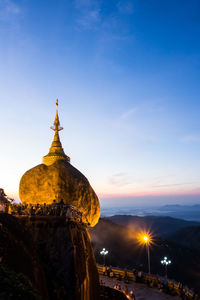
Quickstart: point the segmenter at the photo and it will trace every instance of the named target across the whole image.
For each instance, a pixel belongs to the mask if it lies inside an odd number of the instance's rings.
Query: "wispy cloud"
[[[191,135],[187,135],[182,138],[181,137],[181,142],[200,142],[200,135],[196,134],[192,135],[191,133]]]
[[[118,173],[116,174],[111,175],[113,176],[108,177],[108,180],[109,184],[110,184],[117,187],[121,187],[125,186],[129,184],[131,184],[132,181],[130,177],[127,173]]]
[[[80,8],[89,7],[95,3],[97,3],[97,1],[93,0],[74,0],[74,6],[79,9]]]
[[[100,1],[90,0],[74,0],[74,6],[77,11],[78,15],[77,16],[76,21],[79,27],[79,29],[95,29],[95,25],[99,24],[101,20],[101,8],[100,10],[101,5]]]
[[[155,188],[166,187],[181,186],[187,185],[191,185],[196,183],[198,182],[185,182],[183,183],[173,183],[175,184],[171,183],[173,184],[167,184],[155,185],[151,186]]]
[[[125,0],[121,1],[111,2],[108,9],[105,12],[104,4],[104,0],[74,0],[73,2],[76,13],[76,21],[79,30],[96,30],[100,32],[105,36],[109,35],[113,37],[113,39],[127,39],[130,35],[128,27],[123,25],[125,24],[121,20],[121,14],[133,14],[133,4],[131,0]],[[118,33],[123,30],[123,35]]]
[[[88,10],[84,15],[80,16],[80,17],[77,21],[79,24],[80,25],[85,29],[90,29],[95,27],[92,27],[100,21],[100,13],[99,9],[91,9],[93,10]]]
[[[124,0],[123,1],[119,1],[117,4],[117,7],[120,12],[124,14],[132,14],[134,11],[133,1],[127,0],[129,1]]]
[[[131,109],[123,113],[120,117],[120,119],[126,119],[131,116],[136,112],[138,111],[138,109],[136,106],[135,108],[131,108]]]
[[[9,17],[14,16],[20,14],[21,11],[19,6],[15,3],[13,2],[15,1],[7,0],[0,0],[0,20],[5,20]]]

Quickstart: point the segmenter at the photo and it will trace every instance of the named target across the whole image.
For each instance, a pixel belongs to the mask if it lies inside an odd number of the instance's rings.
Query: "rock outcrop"
[[[89,182],[85,176],[68,162],[63,160],[57,160],[56,162],[48,166],[44,164],[41,164],[27,171],[22,177],[20,182],[19,191],[20,198],[23,204],[29,203],[34,204],[52,204],[53,200],[60,201],[62,200],[65,204],[69,204],[78,208],[83,214],[83,222],[91,224],[88,226],[95,226],[99,219],[100,215],[100,208],[99,201],[94,191],[90,185]]]
[[[29,279],[33,286],[44,300],[98,300],[100,292],[99,287],[99,279],[95,260],[91,246],[89,234],[85,228],[81,225],[70,221],[66,223],[66,219],[61,217],[26,217],[16,218],[8,214],[0,213],[0,256],[4,265],[10,270],[14,271],[17,274],[21,273]]]
[[[38,250],[39,255],[44,268],[48,284],[48,290],[50,295],[50,299],[55,300],[65,299],[74,300],[99,300],[99,279],[95,260],[92,249],[89,235],[85,228],[79,224],[70,221],[66,223],[65,218],[40,217],[42,218],[33,218],[27,223],[28,219],[24,220],[26,224],[32,227],[32,235]]]
[[[17,275],[22,273],[32,284],[33,286],[38,292],[43,299],[47,300],[49,299],[48,295],[46,277],[42,266],[34,243],[30,231],[25,227],[24,227],[18,219],[8,214],[0,213],[0,249],[1,265],[5,266],[8,270],[13,271]],[[1,290],[2,292],[5,286],[1,286]],[[12,290],[9,292],[12,293]]]

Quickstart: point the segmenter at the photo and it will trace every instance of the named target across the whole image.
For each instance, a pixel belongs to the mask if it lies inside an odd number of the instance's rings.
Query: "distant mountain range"
[[[107,219],[111,221],[120,225],[126,226],[132,229],[133,230],[138,232],[142,230],[145,231],[150,231],[151,233],[157,237],[165,238],[173,234],[177,231],[183,228],[185,228],[191,226],[200,226],[200,222],[192,221],[188,221],[180,219],[170,217],[150,216],[141,217],[137,216],[125,215],[116,215],[109,217],[103,219]]]
[[[180,205],[174,204],[176,205],[170,205],[146,207],[103,207],[101,210],[101,215],[102,217],[106,217],[116,215],[126,215],[145,216],[165,216],[182,219],[190,221],[199,221],[200,223],[200,204],[192,205]]]
[[[172,235],[169,238],[169,240],[177,243],[177,240],[179,244],[189,248],[192,249],[196,249],[200,250],[200,226],[196,226],[194,227],[189,227],[183,228],[176,232]]]

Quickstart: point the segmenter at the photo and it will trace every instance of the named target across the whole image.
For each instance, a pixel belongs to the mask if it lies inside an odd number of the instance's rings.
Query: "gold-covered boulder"
[[[60,125],[58,114],[58,99],[55,106],[57,106],[54,124],[51,128],[55,132],[53,141],[47,155],[43,157],[43,163],[27,171],[21,178],[19,188],[19,195],[23,204],[44,204],[51,205],[53,202],[62,203],[74,206],[82,213],[82,221],[92,227],[96,225],[100,216],[100,206],[98,198],[85,176],[70,164],[70,158],[65,154],[60,141],[59,135],[59,131],[63,129]]]
[[[55,199],[57,203],[61,202],[75,206],[82,214],[83,223],[89,223],[92,227],[98,222],[100,215],[100,208],[99,201],[95,193],[86,177],[68,162],[63,160],[58,160],[50,165],[41,164],[27,171],[21,178],[19,189],[19,195],[23,204],[52,204]]]

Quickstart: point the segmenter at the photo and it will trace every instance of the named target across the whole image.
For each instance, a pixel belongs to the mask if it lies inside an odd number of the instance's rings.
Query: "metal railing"
[[[9,205],[10,206],[2,207],[1,212],[5,212],[18,217],[50,217],[63,217],[69,220],[77,222],[83,224],[87,226],[88,225],[87,218],[83,218],[83,213],[79,211],[79,210],[76,206],[66,204],[53,202],[53,203],[49,205],[43,204],[11,204]]]

